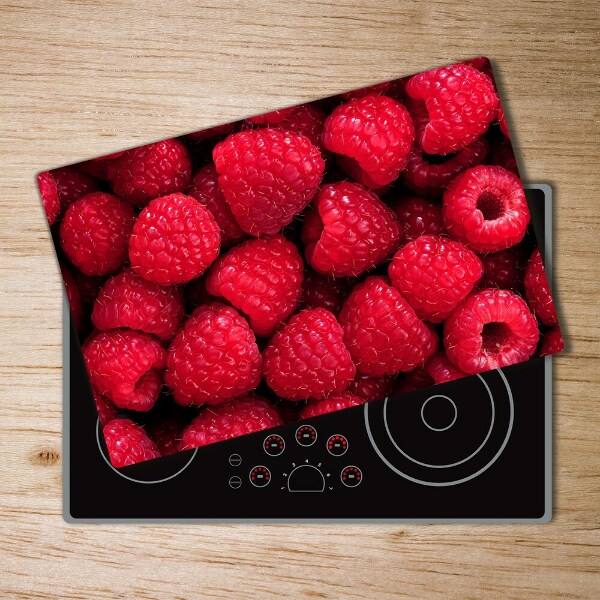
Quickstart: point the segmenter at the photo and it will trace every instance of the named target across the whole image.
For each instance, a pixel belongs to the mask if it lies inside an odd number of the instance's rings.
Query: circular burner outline
[[[437,395],[430,396],[423,404],[421,408],[421,418],[423,422],[430,430],[438,432],[446,431],[452,427],[456,421],[458,416],[458,410],[455,403],[452,399],[447,396],[440,394],[435,394]],[[454,409],[454,417],[451,423],[445,427],[441,428],[437,428],[429,425],[425,419],[424,412],[425,407],[430,400],[435,398],[443,398],[449,401],[452,405]]]
[[[487,442],[491,435],[495,421],[495,409],[493,397],[488,385],[480,375],[477,375],[484,385],[487,391],[490,400],[492,413],[490,426],[486,436],[478,448],[465,458],[457,462],[446,464],[430,464],[419,461],[404,452],[396,442],[392,435],[388,425],[387,414],[388,398],[385,399],[384,404],[384,423],[387,434],[395,448],[407,459],[416,464],[429,468],[438,468],[436,469],[451,468],[457,466],[466,462],[478,454]],[[427,399],[425,403],[434,396]]]
[[[179,475],[189,466],[196,456],[199,448],[195,448],[193,453],[188,462],[175,473],[169,476],[159,480],[149,481],[142,480],[131,477],[121,472],[115,467],[111,463],[105,454],[102,448],[99,436],[100,426],[99,418],[96,425],[96,437],[98,446],[100,453],[104,460],[113,471],[123,478],[133,482],[147,485],[163,483]]]
[[[447,487],[467,482],[477,477],[491,467],[497,460],[506,446],[510,437],[514,423],[514,402],[511,389],[505,376],[501,369],[496,369],[504,384],[508,395],[510,414],[508,429],[505,437],[499,449],[489,462],[476,472],[470,475],[460,479],[448,482],[434,482],[417,479],[399,470],[386,459],[377,446],[370,428],[368,413],[369,404],[364,404],[365,423],[368,437],[377,454],[384,463],[392,470],[406,479],[418,484],[434,487]],[[485,382],[480,374],[476,374],[480,379]]]

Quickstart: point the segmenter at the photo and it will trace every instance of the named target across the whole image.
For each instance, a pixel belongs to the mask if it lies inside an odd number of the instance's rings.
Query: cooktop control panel
[[[284,436],[274,433],[267,434],[259,444],[264,454],[251,447],[246,457],[236,452],[229,456],[227,462],[229,476],[228,486],[236,491],[246,485],[260,490],[269,486],[283,492],[299,493],[332,491],[337,487],[352,489],[357,487],[363,481],[363,470],[357,464],[349,464],[346,459],[350,443],[348,437],[342,433],[320,435],[316,424],[302,423],[290,435]]]

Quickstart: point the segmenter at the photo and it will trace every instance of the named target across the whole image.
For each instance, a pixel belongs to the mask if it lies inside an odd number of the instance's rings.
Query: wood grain
[[[0,1],[0,49],[2,144],[0,210],[0,338],[0,598],[245,598],[256,597],[357,598],[600,598],[598,341],[600,281],[598,243],[600,185],[598,175],[599,16],[597,3],[578,0],[538,2],[483,2],[308,1],[102,2],[95,0],[39,2]],[[34,184],[37,171],[406,74],[483,53],[493,59],[526,180],[553,183],[556,203],[555,283],[569,350],[555,362],[555,518],[551,524],[538,526],[228,525],[202,526],[71,526],[61,519],[61,289],[56,261]]]

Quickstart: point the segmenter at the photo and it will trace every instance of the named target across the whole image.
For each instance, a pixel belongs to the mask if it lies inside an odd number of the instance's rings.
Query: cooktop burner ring
[[[512,433],[514,422],[514,401],[510,385],[501,369],[497,369],[488,373],[497,373],[501,379],[508,403],[509,414],[506,432],[498,449],[486,463],[471,474],[448,481],[433,481],[411,475],[404,470],[394,465],[392,461],[388,459],[376,441],[369,415],[370,408],[368,402],[364,407],[364,416],[366,431],[370,442],[377,455],[391,470],[408,480],[421,485],[436,487],[446,487],[464,483],[477,477],[490,468],[498,459],[504,450]],[[427,469],[449,469],[459,466],[476,457],[484,449],[492,434],[496,420],[495,400],[488,384],[483,376],[478,374],[478,378],[483,384],[491,401],[492,417],[490,427],[484,440],[475,451],[466,458],[447,465],[437,465],[421,462],[406,454],[392,436],[387,417],[389,399],[384,400],[383,415],[383,424],[388,440],[399,453],[414,464]],[[425,403],[438,394],[434,394],[425,400]]]

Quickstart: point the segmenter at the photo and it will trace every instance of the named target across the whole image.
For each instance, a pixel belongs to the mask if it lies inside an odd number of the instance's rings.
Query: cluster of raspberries
[[[111,459],[116,467],[207,444],[514,363],[562,349],[562,340],[542,262],[529,229],[530,217],[488,61],[476,59],[312,103],[286,109],[40,174],[39,187],[58,250],[73,320],[81,335],[83,352]]]

